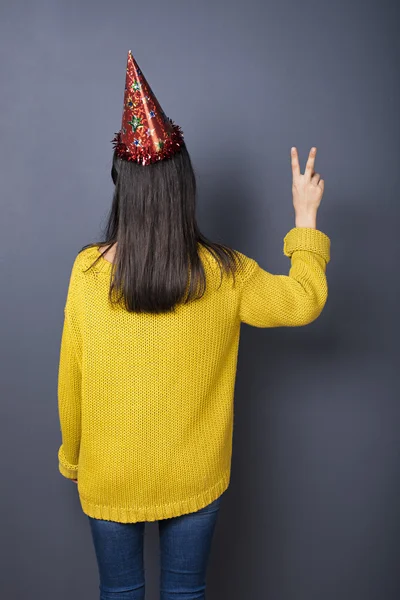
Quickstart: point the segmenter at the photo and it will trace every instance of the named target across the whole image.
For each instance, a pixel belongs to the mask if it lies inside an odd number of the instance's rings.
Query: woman
[[[316,228],[316,217],[325,184],[314,171],[316,148],[311,149],[304,174],[300,173],[297,151],[292,149],[293,194],[295,225],[284,238],[284,254],[292,259],[289,275],[273,275],[259,266],[258,262],[240,252],[208,240],[199,232],[195,215],[196,180],[181,129],[166,117],[131,53],[128,53],[122,128],[115,137],[112,176],[115,192],[104,241],[86,246],[77,254],[72,268],[65,308],[60,354],[58,396],[62,442],[58,453],[60,474],[77,483],[82,510],[88,517],[99,569],[101,599],[144,600],[143,538],[145,521],[159,521],[161,573],[160,582],[161,599],[203,600],[210,546],[222,497],[229,485],[233,427],[233,397],[241,322],[257,327],[304,326],[319,317],[327,298],[326,266],[330,259],[330,238]]]

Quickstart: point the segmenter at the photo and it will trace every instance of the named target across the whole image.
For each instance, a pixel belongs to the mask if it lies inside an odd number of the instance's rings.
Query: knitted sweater
[[[305,326],[320,316],[327,299],[326,266],[330,259],[330,238],[320,230],[294,227],[284,238],[283,253],[292,259],[289,275],[273,274],[265,270],[253,259],[241,253],[243,263],[234,282],[232,276],[223,276],[221,287],[220,272],[216,259],[200,245],[199,250],[207,277],[207,290],[202,298],[177,307],[175,314],[132,313],[108,303],[111,263],[102,257],[91,270],[83,271],[100,255],[97,247],[87,248],[77,254],[72,267],[65,306],[58,375],[58,405],[62,443],[58,450],[59,472],[68,479],[77,479],[79,498],[83,512],[91,517],[121,522],[154,521],[196,511],[210,503],[227,489],[230,479],[233,426],[233,400],[241,322],[259,328]]]

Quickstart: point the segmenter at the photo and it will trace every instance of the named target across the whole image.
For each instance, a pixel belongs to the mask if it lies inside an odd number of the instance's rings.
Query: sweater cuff
[[[304,250],[317,253],[323,257],[327,264],[330,260],[330,238],[320,230],[306,227],[294,227],[288,232],[284,238],[284,245],[283,252],[285,256],[290,257],[297,250]]]
[[[78,475],[78,465],[74,465],[66,461],[62,445],[61,445],[58,452],[58,458],[59,462],[58,466],[59,468],[59,472],[65,477],[69,479],[77,479]]]

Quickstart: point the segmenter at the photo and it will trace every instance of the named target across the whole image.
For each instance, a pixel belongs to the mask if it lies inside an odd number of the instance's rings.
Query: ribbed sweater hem
[[[179,501],[161,505],[155,505],[144,507],[119,507],[108,505],[97,504],[86,498],[79,492],[81,506],[84,513],[89,516],[98,519],[114,521],[124,523],[146,521],[154,521],[169,518],[186,514],[199,510],[215,500],[228,488],[230,480],[230,468],[215,485],[199,494]]]

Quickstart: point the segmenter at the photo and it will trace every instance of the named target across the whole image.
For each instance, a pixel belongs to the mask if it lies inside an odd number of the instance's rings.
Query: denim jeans
[[[223,494],[215,500],[198,511],[158,521],[160,548],[160,600],[205,600],[206,574],[212,539]],[[123,523],[92,518],[88,516],[98,566],[99,578],[100,600],[145,600],[145,586],[143,548],[145,522]]]

